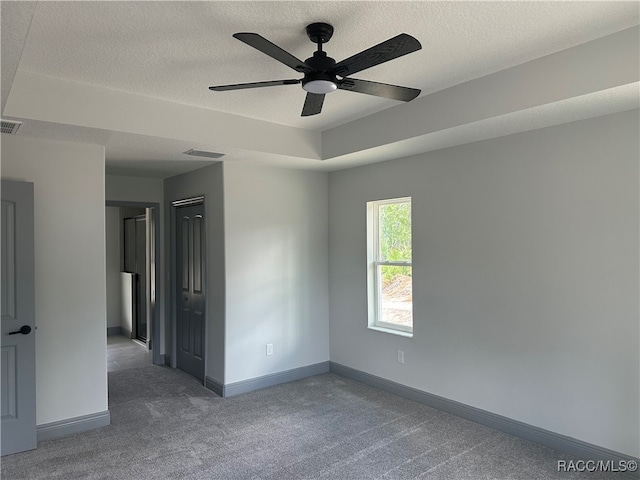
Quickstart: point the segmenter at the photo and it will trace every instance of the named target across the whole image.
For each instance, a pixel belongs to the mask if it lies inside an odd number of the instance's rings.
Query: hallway
[[[107,337],[107,373],[134,368],[138,368],[152,364],[152,352],[141,344],[123,336],[118,335]]]

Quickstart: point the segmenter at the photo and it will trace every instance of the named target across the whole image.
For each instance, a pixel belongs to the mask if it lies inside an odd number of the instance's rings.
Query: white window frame
[[[379,331],[409,337],[413,337],[413,317],[411,327],[381,321],[381,295],[380,266],[404,266],[413,267],[412,262],[384,261],[379,258],[380,253],[379,242],[379,210],[380,206],[399,203],[411,203],[411,197],[396,198],[367,202],[367,261],[368,307],[368,328]]]

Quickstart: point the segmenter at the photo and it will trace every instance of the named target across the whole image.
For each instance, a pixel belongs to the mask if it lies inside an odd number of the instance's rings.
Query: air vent
[[[1,133],[4,133],[11,134],[15,135],[22,124],[22,122],[9,120],[1,120]]]
[[[190,150],[182,153],[193,156],[212,158],[216,159],[221,157],[225,155],[221,153],[220,153],[190,149]]]

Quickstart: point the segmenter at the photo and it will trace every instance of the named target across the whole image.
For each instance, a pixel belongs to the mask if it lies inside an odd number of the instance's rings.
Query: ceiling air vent
[[[225,154],[220,153],[190,149],[190,150],[182,153],[193,156],[205,157],[210,158],[214,158],[214,159],[222,157]]]
[[[22,122],[9,120],[1,120],[1,133],[4,133],[11,134],[15,135],[22,124]]]

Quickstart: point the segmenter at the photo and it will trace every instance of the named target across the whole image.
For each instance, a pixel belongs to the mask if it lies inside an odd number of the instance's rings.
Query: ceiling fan
[[[333,27],[326,23],[312,23],[306,27],[306,33],[310,40],[318,45],[312,56],[303,62],[258,34],[254,33],[237,33],[232,36],[305,75],[302,79],[291,79],[216,86],[208,87],[214,91],[223,91],[286,85],[300,84],[307,93],[301,116],[318,115],[321,111],[325,95],[338,89],[409,102],[421,94],[419,89],[351,78],[350,75],[421,49],[419,41],[410,35],[403,33],[337,63],[323,51],[322,44],[328,42],[333,34]]]

